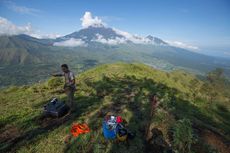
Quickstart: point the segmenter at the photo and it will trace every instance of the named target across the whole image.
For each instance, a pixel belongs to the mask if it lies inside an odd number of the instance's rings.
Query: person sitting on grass
[[[67,104],[70,108],[71,110],[73,107],[74,97],[74,93],[76,89],[75,82],[75,77],[73,72],[69,70],[68,66],[67,64],[63,64],[62,63],[61,68],[63,72],[64,73],[56,74],[52,74],[52,76],[57,77],[64,76],[65,80],[64,88],[63,88],[65,92],[67,95]]]

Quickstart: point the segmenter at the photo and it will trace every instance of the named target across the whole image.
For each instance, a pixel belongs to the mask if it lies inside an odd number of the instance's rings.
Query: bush
[[[176,152],[183,153],[190,153],[191,151],[191,146],[194,142],[195,140],[193,136],[193,133],[191,123],[189,119],[181,119],[183,120],[178,120],[175,124],[173,130],[173,145]]]

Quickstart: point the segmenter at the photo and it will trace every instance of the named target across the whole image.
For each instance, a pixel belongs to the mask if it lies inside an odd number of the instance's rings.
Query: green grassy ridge
[[[211,106],[202,97],[194,100],[192,95],[194,87],[193,80],[198,80],[196,87],[202,86],[203,82],[199,80],[193,75],[180,71],[169,73],[157,70],[145,65],[137,63],[129,64],[119,63],[98,66],[80,74],[76,79],[77,86],[78,90],[75,94],[76,106],[75,105],[76,112],[66,121],[61,124],[50,124],[53,126],[46,126],[38,119],[42,111],[42,107],[51,97],[57,97],[62,100],[66,99],[65,95],[55,91],[62,88],[62,78],[52,78],[44,83],[38,83],[30,86],[12,87],[6,89],[0,90],[0,132],[4,132],[8,129],[15,127],[25,138],[13,145],[7,141],[1,143],[0,150],[9,150],[10,146],[16,152],[87,152],[91,149],[95,152],[113,152],[115,150],[118,152],[143,152],[144,145],[142,132],[140,131],[145,125],[147,121],[149,110],[148,98],[150,94],[157,94],[161,101],[161,105],[152,121],[152,126],[160,128],[167,139],[167,130],[173,125],[176,120],[174,116],[181,118],[198,119],[224,133],[230,132],[228,123],[229,111],[229,106],[224,102],[220,102]],[[106,142],[101,133],[102,112],[115,111],[114,108],[118,109],[120,114],[127,120],[130,129],[137,132],[137,138],[131,144],[129,148],[122,144],[115,144],[112,142]],[[65,135],[69,133],[70,126],[74,122],[87,122],[92,130],[90,134],[85,135],[73,140],[69,147],[62,143]],[[218,105],[226,107],[225,111],[219,111]],[[102,151],[101,148],[106,148]]]
[[[188,87],[191,80],[195,79],[201,83],[203,83],[201,81],[197,80],[197,78],[192,74],[188,74],[188,72],[181,71],[179,70],[171,72],[172,73],[165,72],[158,70],[146,65],[138,63],[130,64],[125,64],[121,62],[122,63],[103,65],[92,69],[80,75],[79,78],[83,78],[86,79],[91,77],[89,76],[94,76],[97,80],[102,79],[103,75],[107,76],[105,75],[116,77],[127,75],[130,76],[135,76],[139,78],[148,78],[152,79],[157,82],[162,83],[170,87],[174,87],[178,90],[185,92],[189,92],[190,89],[185,87],[187,86]]]

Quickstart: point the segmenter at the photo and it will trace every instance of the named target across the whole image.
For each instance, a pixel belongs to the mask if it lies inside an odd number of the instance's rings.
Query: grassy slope
[[[77,78],[77,83],[78,89],[75,95],[76,102],[75,105],[75,112],[70,116],[59,119],[41,119],[42,106],[51,98],[55,96],[65,101],[65,95],[57,92],[57,90],[62,88],[62,79],[57,79],[51,78],[47,83],[35,84],[31,86],[13,87],[6,89],[0,91],[0,123],[1,141],[0,150],[4,151],[31,152],[51,152],[55,153],[62,152],[131,152],[143,152],[145,147],[143,130],[148,122],[149,111],[149,102],[148,98],[150,94],[157,94],[161,102],[160,106],[157,110],[156,115],[151,120],[151,126],[158,128],[162,131],[166,140],[168,141],[167,131],[178,119],[186,117],[197,123],[201,121],[200,126],[205,125],[223,134],[229,134],[230,130],[228,119],[230,115],[229,110],[229,105],[224,101],[212,104],[211,107],[203,98],[195,99],[192,97],[193,88],[192,80],[196,79],[194,76],[180,71],[170,73],[166,73],[141,64],[129,64],[119,63],[115,64],[103,65],[87,71],[81,74]],[[101,127],[103,116],[109,111],[122,115],[128,123],[130,130],[138,132],[136,138],[131,142],[129,147],[124,144],[116,144],[104,140],[101,131]],[[63,143],[64,138],[69,132],[72,122],[84,122],[88,123],[91,129],[90,134],[82,135],[75,139],[68,146]],[[197,86],[200,86],[204,83],[198,80]]]

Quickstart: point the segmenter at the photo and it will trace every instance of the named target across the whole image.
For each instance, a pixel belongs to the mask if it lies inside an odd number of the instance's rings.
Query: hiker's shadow
[[[122,142],[117,144],[112,144],[112,147],[111,147],[109,152],[114,153],[130,152],[131,153],[139,152],[143,152],[145,147],[145,132],[147,123],[149,120],[150,108],[149,97],[152,93],[156,93],[159,88],[161,85],[157,83],[152,80],[146,78],[140,79],[138,79],[134,76],[126,76],[119,84],[123,86],[125,90],[121,92],[127,92],[125,93],[129,96],[123,96],[122,99],[114,99],[115,102],[121,100],[122,100],[124,104],[126,109],[131,112],[132,116],[129,120],[127,125],[128,129],[136,134],[136,136],[134,139],[129,141],[128,146],[127,143]],[[120,93],[115,93],[118,94]]]
[[[145,78],[140,79],[133,76],[123,76],[122,78],[114,77],[108,77],[104,76],[101,81],[93,82],[86,82],[88,86],[90,86],[94,88],[98,97],[104,99],[111,97],[109,104],[105,105],[98,111],[97,115],[93,116],[89,118],[89,125],[92,129],[92,133],[96,134],[97,136],[87,141],[92,142],[89,146],[88,149],[82,150],[79,149],[78,152],[87,152],[94,148],[98,145],[106,146],[106,149],[99,150],[99,152],[109,152],[114,153],[125,152],[129,153],[142,152],[150,152],[154,150],[148,150],[149,148],[147,140],[149,136],[146,134],[146,130],[152,130],[150,129],[146,129],[149,122],[152,123],[152,119],[149,116],[151,109],[149,98],[152,94],[157,95],[161,99],[168,99],[160,104],[161,109],[167,111],[176,118],[179,119],[186,117],[193,121],[193,117],[201,118],[205,121],[212,121],[212,119],[203,114],[201,110],[190,102],[175,96],[182,92],[174,88],[169,87],[162,83],[156,82],[151,79]],[[130,141],[129,145],[126,143],[116,143],[105,141],[102,134],[101,129],[102,121],[107,112],[111,112],[117,115],[122,115],[126,109],[132,113],[131,118],[129,118],[127,126],[130,131],[136,132],[136,138]],[[75,142],[70,145],[70,148],[66,148],[64,152],[70,152],[71,148],[77,145]],[[164,148],[158,152],[162,152],[168,149],[167,147],[162,147]]]
[[[87,140],[92,143],[86,148],[77,148],[78,144],[80,147],[82,142],[76,141],[73,142],[65,148],[64,152],[71,152],[71,150],[75,150],[75,152],[88,152],[99,145],[103,149],[99,149],[98,152],[109,152],[113,153],[126,152],[143,152],[145,149],[145,134],[146,126],[149,120],[150,109],[149,96],[153,93],[163,97],[166,92],[174,96],[176,89],[166,87],[164,84],[157,83],[150,79],[145,78],[141,79],[138,79],[134,76],[125,76],[121,78],[113,77],[108,77],[104,76],[101,81],[93,82],[86,82],[88,86],[90,86],[94,88],[96,92],[96,95],[102,99],[106,99],[111,96],[111,98],[108,103],[103,106],[98,112],[95,116],[90,117],[88,123],[94,136],[91,140]],[[127,126],[130,131],[136,133],[136,138],[132,140],[128,143],[124,142],[117,143],[112,141],[108,141],[103,138],[102,129],[102,124],[103,118],[107,112],[111,112],[115,115],[119,115],[126,114],[123,112],[128,110],[131,114],[131,118],[129,118]]]

